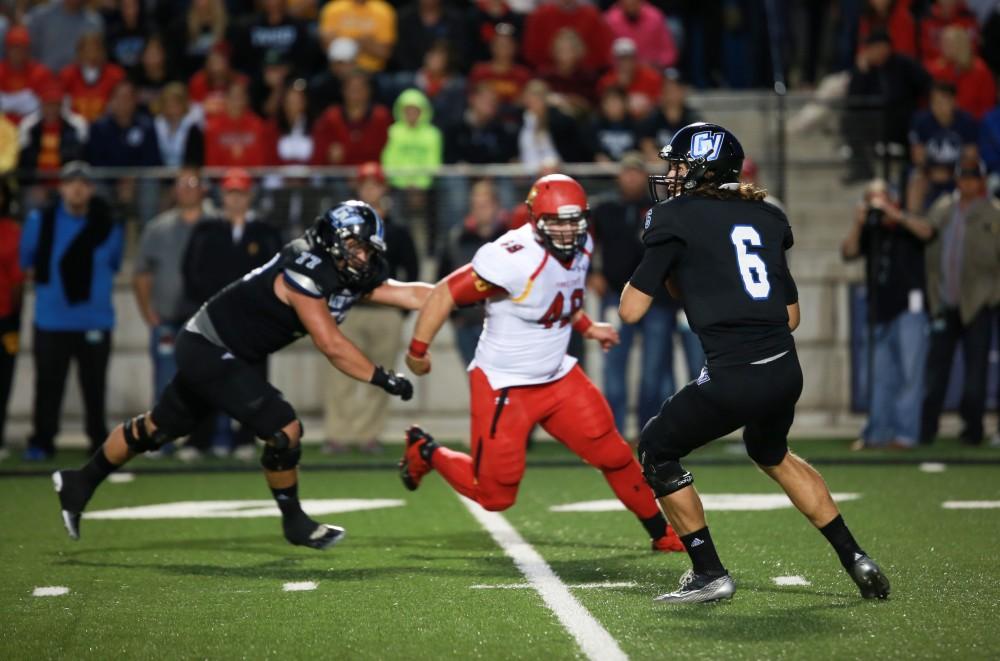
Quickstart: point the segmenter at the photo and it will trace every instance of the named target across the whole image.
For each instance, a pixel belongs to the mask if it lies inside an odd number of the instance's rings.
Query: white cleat
[[[653,602],[662,603],[702,603],[713,602],[732,598],[736,588],[735,582],[728,573],[718,577],[714,577],[696,573],[691,569],[681,576],[679,586],[676,591],[664,594],[655,598]]]

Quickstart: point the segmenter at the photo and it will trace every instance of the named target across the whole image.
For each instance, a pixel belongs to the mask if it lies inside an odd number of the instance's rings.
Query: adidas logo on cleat
[[[690,545],[693,548],[701,545],[705,543],[702,539],[695,537],[692,541]]]

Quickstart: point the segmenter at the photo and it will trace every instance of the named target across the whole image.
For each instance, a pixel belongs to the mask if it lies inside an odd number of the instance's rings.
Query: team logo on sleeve
[[[648,231],[651,225],[652,217],[652,207],[645,213],[644,227],[644,231]]]
[[[694,134],[691,140],[690,155],[694,158],[699,158],[704,157],[706,161],[713,161],[718,158],[721,145],[725,134],[720,132],[703,131]]]

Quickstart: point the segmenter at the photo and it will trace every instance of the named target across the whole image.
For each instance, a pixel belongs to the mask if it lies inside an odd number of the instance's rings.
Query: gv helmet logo
[[[713,161],[718,158],[722,142],[724,137],[724,133],[713,133],[709,131],[705,131],[694,134],[692,137],[690,153],[691,158],[699,158],[704,157],[706,161]]]

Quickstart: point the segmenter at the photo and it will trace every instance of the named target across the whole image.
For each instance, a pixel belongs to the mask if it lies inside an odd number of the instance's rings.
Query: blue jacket
[[[86,217],[70,215],[60,201],[55,211],[55,220],[51,246],[50,275],[47,283],[35,283],[35,324],[40,330],[61,331],[109,330],[114,327],[115,319],[112,301],[113,279],[121,264],[123,249],[123,233],[120,225],[115,224],[105,240],[97,246],[93,253],[93,264],[90,297],[86,300],[75,304],[68,301],[58,266],[73,242],[86,226]],[[38,264],[42,223],[42,212],[35,210],[27,217],[22,233],[19,253],[21,269],[35,269]]]
[[[989,172],[994,173],[1000,173],[1000,106],[986,114],[981,120],[979,138],[979,153]]]
[[[91,127],[86,150],[86,160],[97,167],[130,167],[159,166],[162,162],[157,137],[153,122],[146,115],[135,114],[130,125],[122,128],[110,114],[106,114],[95,122]]]

